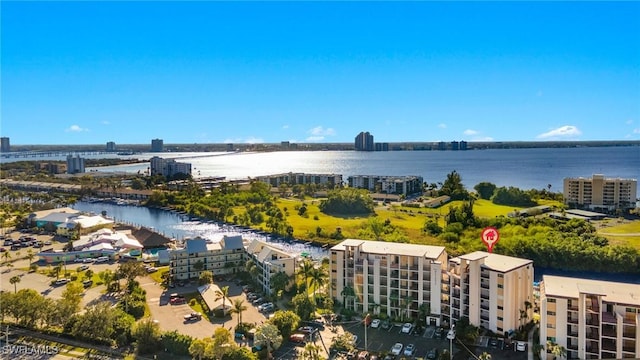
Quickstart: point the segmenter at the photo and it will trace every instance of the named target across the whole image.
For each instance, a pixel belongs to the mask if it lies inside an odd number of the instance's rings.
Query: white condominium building
[[[266,242],[257,240],[253,240],[246,248],[249,259],[253,260],[258,270],[257,279],[258,284],[262,287],[262,291],[269,295],[273,294],[270,281],[271,277],[279,272],[283,272],[292,278],[295,274],[296,264],[296,260],[294,256]]]
[[[209,240],[199,238],[186,240],[185,248],[169,251],[170,263],[170,273],[174,280],[197,279],[202,271],[211,271],[214,276],[214,281],[216,275],[222,275],[233,274],[244,268],[244,250],[242,236],[225,236],[220,242],[214,243]]]
[[[533,261],[530,260],[478,251],[472,253],[449,259],[449,265],[443,276],[443,301],[442,308],[443,318],[448,321],[456,321],[464,317],[468,317],[471,324],[502,334],[510,330],[514,330],[528,321],[532,319],[534,299],[533,294]]]
[[[256,180],[269,184],[274,187],[277,187],[283,184],[290,185],[300,185],[309,184],[324,185],[330,188],[342,185],[342,175],[336,174],[317,174],[295,173],[290,172],[290,173],[275,174],[256,177]]]
[[[166,177],[171,177],[180,174],[191,175],[192,169],[192,165],[189,163],[176,162],[174,159],[166,159],[155,156],[150,159],[150,175],[162,175]]]
[[[353,176],[349,176],[347,180],[349,187],[355,188],[366,189],[370,191],[380,192],[392,194],[400,194],[409,195],[422,192],[423,178],[419,176],[389,176],[367,175],[355,175]]]
[[[330,261],[331,297],[340,301],[347,308],[359,313],[371,312],[373,314],[386,313],[389,317],[404,318],[414,318],[418,316],[420,306],[425,303],[429,305],[431,315],[430,322],[439,326],[441,310],[441,292],[442,268],[447,262],[447,254],[444,247],[351,239],[348,239],[331,248]]]
[[[601,174],[597,174],[589,178],[565,178],[564,183],[563,194],[566,204],[573,206],[582,207],[590,209],[599,209],[610,210],[631,208],[635,206],[637,194],[637,179],[606,178]]]
[[[549,341],[565,348],[567,352],[567,359],[601,359],[640,358],[640,285],[576,278],[544,275],[540,289],[540,343],[544,345]],[[552,358],[552,354],[547,354],[548,359]]]

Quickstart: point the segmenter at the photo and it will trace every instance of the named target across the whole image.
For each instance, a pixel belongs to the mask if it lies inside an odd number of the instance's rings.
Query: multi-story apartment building
[[[635,206],[637,195],[637,179],[607,178],[601,174],[596,174],[589,178],[564,178],[563,193],[566,205],[597,210],[604,210],[627,209]]]
[[[289,172],[291,173],[286,173],[261,176],[256,177],[256,180],[269,184],[274,187],[278,187],[282,184],[293,185],[302,184],[312,184],[325,185],[329,188],[333,188],[342,184],[342,175],[338,174],[317,174],[295,173]]]
[[[69,174],[84,173],[85,171],[85,159],[80,157],[79,155],[75,156],[69,155],[67,157],[67,173]]]
[[[197,279],[200,275],[201,271],[211,271],[214,275],[214,280],[216,275],[224,275],[233,274],[243,269],[244,265],[244,250],[243,241],[241,236],[225,236],[220,242],[214,243],[209,240],[198,238],[186,240],[184,249],[169,250],[170,264],[170,274],[174,280]]]
[[[534,299],[533,294],[533,261],[524,259],[479,251],[449,259],[448,267],[443,274],[443,296],[442,313],[445,320],[454,322],[466,316],[472,324],[501,334],[510,330],[515,330],[527,321],[532,319]]]
[[[345,307],[359,313],[371,312],[373,314],[386,313],[389,317],[406,318],[414,318],[418,316],[420,306],[425,303],[429,305],[433,323],[439,325],[441,310],[441,291],[442,269],[447,263],[447,254],[444,247],[351,239],[346,239],[330,249],[330,296],[343,303]]]
[[[374,151],[375,147],[374,142],[374,137],[368,132],[360,132],[355,138],[355,150],[358,151]]]
[[[116,150],[116,146],[115,142],[111,141],[110,141],[106,143],[106,151],[109,152],[115,152]]]
[[[567,352],[566,359],[587,359],[640,358],[640,285],[595,280],[544,275],[540,288],[540,343],[544,345],[549,341],[565,348]],[[552,358],[550,353],[547,358]]]
[[[269,295],[273,294],[270,281],[271,277],[279,272],[283,272],[292,277],[294,276],[296,267],[296,258],[292,255],[266,242],[258,240],[253,240],[246,248],[247,257],[253,261],[258,271],[256,280],[261,287],[263,292]]]
[[[409,195],[422,192],[423,178],[419,176],[388,176],[366,175],[355,175],[353,176],[349,176],[347,182],[349,187],[365,189],[372,191],[388,193]]]
[[[162,152],[164,151],[164,147],[163,140],[161,139],[152,139],[151,144],[151,152]]]
[[[150,169],[151,175],[162,175],[166,177],[171,177],[180,174],[191,175],[191,163],[185,163],[177,162],[173,159],[165,159],[155,156],[150,159]]]

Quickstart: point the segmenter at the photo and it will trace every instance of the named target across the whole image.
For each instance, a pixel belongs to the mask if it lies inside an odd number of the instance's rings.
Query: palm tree
[[[62,263],[57,263],[53,269],[54,273],[55,271],[56,276],[56,280],[60,279],[59,278],[59,275],[62,270]]]
[[[215,301],[222,299],[223,301],[222,308],[223,306],[223,315],[226,311],[226,298],[228,297],[229,291],[229,286],[225,286],[215,292],[216,299],[215,297]]]
[[[238,324],[239,326],[242,322],[242,314],[247,308],[244,304],[244,300],[240,299],[236,299],[231,310],[231,313],[238,314]]]
[[[313,264],[310,260],[306,259],[304,259],[299,268],[299,273],[304,279],[305,288],[307,293],[307,297],[309,295],[308,286],[309,288],[308,279],[314,270],[314,266]]]
[[[32,249],[29,249],[27,252],[27,257],[29,261],[30,265],[32,263],[35,256],[35,254],[34,254]]]
[[[317,304],[316,292],[318,288],[325,284],[328,279],[328,274],[322,266],[318,268],[313,268],[310,274],[310,286],[313,286],[313,290],[314,300]]]
[[[8,264],[8,260],[11,259],[11,253],[10,255],[9,251],[6,251],[2,253],[2,257],[3,257],[5,265],[7,262]]]
[[[317,345],[311,342],[308,342],[305,346],[303,351],[301,355],[301,359],[304,360],[321,360],[322,358],[320,354],[320,352],[321,348]]]
[[[9,279],[9,282],[14,285],[14,293],[17,293],[17,282],[18,284],[21,280],[20,276],[16,275]]]
[[[354,298],[355,298],[355,291],[353,287],[347,285],[347,286],[344,287],[341,293],[341,294],[343,297],[343,303],[345,306],[346,309],[347,299]]]

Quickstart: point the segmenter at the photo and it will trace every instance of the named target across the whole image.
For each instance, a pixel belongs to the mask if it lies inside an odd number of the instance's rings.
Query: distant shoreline
[[[635,146],[640,146],[640,140],[620,141],[515,141],[493,142],[467,142],[467,150],[451,150],[451,142],[444,142],[447,148],[441,149],[440,142],[388,142],[389,151],[464,151],[494,149],[548,148],[600,147]],[[325,150],[336,151],[355,151],[353,143],[306,143],[290,144],[272,143],[250,144],[205,143],[201,144],[176,144],[166,143],[163,151],[158,154],[170,152],[222,152],[227,151],[231,148],[235,151],[251,151],[255,152],[274,151],[321,151]],[[105,151],[106,144],[64,145],[17,145],[11,144],[11,152],[34,151]],[[149,152],[151,148],[150,144],[117,144],[114,153],[131,152]]]

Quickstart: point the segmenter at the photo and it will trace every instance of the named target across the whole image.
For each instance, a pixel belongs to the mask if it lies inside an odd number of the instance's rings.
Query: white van
[[[109,257],[107,256],[100,256],[102,257],[98,257],[95,262],[98,263],[107,262],[109,261]]]

